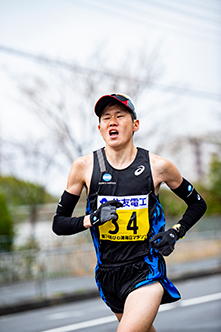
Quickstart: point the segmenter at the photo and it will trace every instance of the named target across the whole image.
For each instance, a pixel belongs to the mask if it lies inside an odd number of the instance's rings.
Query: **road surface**
[[[175,284],[182,294],[182,300],[174,304],[162,305],[154,324],[158,332],[221,332],[221,274],[208,277],[189,280]],[[74,331],[89,332],[98,332],[102,331],[109,332],[115,332],[118,324],[115,317],[102,301],[99,297],[87,301],[83,301],[30,311],[0,317],[0,331],[3,332],[70,332]]]

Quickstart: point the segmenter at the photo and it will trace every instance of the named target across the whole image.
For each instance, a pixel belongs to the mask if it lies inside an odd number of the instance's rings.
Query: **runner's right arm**
[[[85,180],[84,175],[87,170],[88,160],[90,158],[84,157],[86,158],[79,158],[73,165],[68,178],[67,190],[65,190],[60,199],[58,204],[55,216],[54,215],[52,230],[58,235],[70,235],[78,233],[87,229],[92,226],[98,226],[112,219],[117,220],[118,216],[116,212],[116,208],[122,207],[122,203],[117,201],[113,201],[107,202],[101,205],[98,209],[87,216],[76,217],[72,217],[72,214],[79,200],[81,191],[82,191]]]
[[[66,191],[65,190],[59,201],[56,213],[53,220],[53,225],[52,230],[58,235],[70,235],[75,234],[87,229],[85,226],[84,219],[88,216],[75,217],[71,217],[74,209],[79,199],[79,196],[73,195]],[[123,204],[115,200],[111,200],[113,201],[108,201],[104,203],[95,211],[91,213],[89,217],[90,219],[90,226],[99,226],[110,220],[117,220],[118,216],[116,212],[116,209],[123,206]]]

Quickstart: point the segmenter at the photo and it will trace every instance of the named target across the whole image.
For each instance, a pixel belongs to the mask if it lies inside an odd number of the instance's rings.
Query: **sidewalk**
[[[88,299],[99,295],[97,289],[94,279],[94,276],[85,276],[83,277],[79,277],[56,279],[51,280],[33,281],[22,283],[12,284],[4,286],[0,286],[0,315],[3,315],[20,312],[53,305],[75,301]],[[221,273],[221,257],[214,257],[210,259],[186,262],[181,264],[167,265],[168,277],[174,282],[180,281],[192,278],[196,278],[214,274]]]

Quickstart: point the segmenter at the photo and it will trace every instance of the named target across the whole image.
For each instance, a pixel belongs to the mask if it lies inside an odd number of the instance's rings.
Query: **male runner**
[[[95,105],[95,112],[99,119],[98,129],[105,142],[105,148],[95,151],[89,155],[76,159],[72,166],[68,179],[67,186],[59,202],[53,224],[53,231],[59,235],[71,235],[90,228],[91,233],[97,256],[97,265],[95,271],[95,277],[100,294],[102,298],[115,314],[119,321],[118,332],[155,332],[153,322],[161,304],[180,300],[179,292],[167,277],[165,262],[163,256],[167,256],[173,251],[176,241],[184,236],[187,231],[200,219],[206,210],[206,203],[189,182],[181,176],[177,168],[169,161],[141,148],[136,148],[133,143],[133,134],[139,130],[139,123],[132,100],[127,96],[120,94],[102,96]],[[165,231],[165,218],[158,197],[160,186],[163,182],[177,195],[186,202],[187,208],[181,220],[169,230]],[[75,217],[71,216],[85,185],[87,192],[87,207],[85,216]]]

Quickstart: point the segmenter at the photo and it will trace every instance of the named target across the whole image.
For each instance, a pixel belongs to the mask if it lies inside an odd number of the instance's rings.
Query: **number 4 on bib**
[[[133,212],[130,219],[128,224],[127,226],[127,230],[132,230],[133,232],[133,234],[137,234],[138,228],[137,223],[137,219],[136,212]]]

